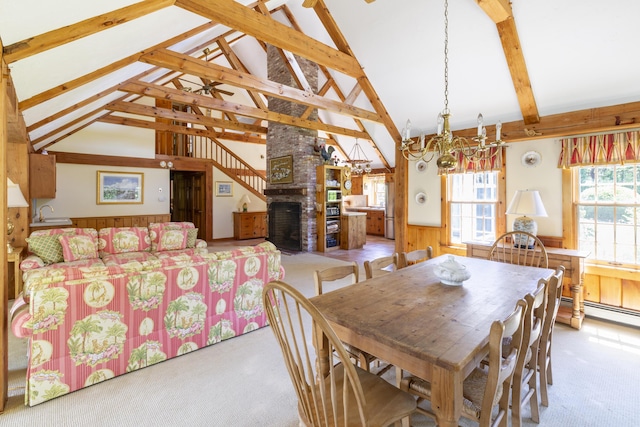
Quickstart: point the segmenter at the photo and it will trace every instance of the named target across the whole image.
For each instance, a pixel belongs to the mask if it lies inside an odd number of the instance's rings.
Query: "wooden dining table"
[[[514,309],[518,300],[536,289],[539,279],[548,279],[554,271],[550,269],[521,266],[474,258],[455,257],[470,273],[470,278],[460,286],[443,285],[434,273],[435,267],[448,259],[448,254],[311,298],[312,302],[327,319],[341,340],[430,382],[432,386],[431,404],[439,426],[458,426],[463,402],[463,381],[488,353],[489,327],[494,320],[506,318]],[[329,354],[321,349],[321,369],[328,370]]]

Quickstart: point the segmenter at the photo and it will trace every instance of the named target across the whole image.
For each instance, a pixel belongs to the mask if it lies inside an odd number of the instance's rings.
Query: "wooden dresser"
[[[234,212],[234,239],[238,240],[255,238],[266,237],[267,233],[267,211],[263,212]]]
[[[584,292],[583,288],[584,268],[584,261],[590,252],[567,249],[546,247],[548,258],[548,268],[555,269],[560,265],[565,266],[565,273],[563,287],[563,296],[571,297],[573,301],[571,307],[561,305],[558,312],[557,321],[567,324],[576,329],[580,329],[584,318]],[[467,248],[467,256],[470,257],[487,259],[492,245],[488,243],[480,242],[466,242]]]

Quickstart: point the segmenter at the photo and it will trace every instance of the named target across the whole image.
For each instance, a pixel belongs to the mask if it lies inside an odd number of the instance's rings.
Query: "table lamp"
[[[247,212],[248,206],[251,202],[251,201],[248,195],[246,194],[241,198],[240,202],[242,205],[242,210],[243,212]]]
[[[521,215],[514,220],[513,225],[513,231],[523,231],[537,236],[537,222],[529,217],[536,216],[540,216],[544,217],[548,216],[538,191],[536,190],[517,190],[507,209],[506,214],[510,214]],[[521,236],[518,238],[514,239],[514,245],[521,247],[532,247],[533,243],[532,239],[525,236]]]
[[[19,185],[14,183],[7,177],[7,208],[22,207],[28,207],[29,205],[22,193],[19,187]],[[9,236],[13,233],[15,226],[11,220],[10,216],[7,216],[7,236]],[[13,252],[13,248],[8,240],[7,245],[7,250],[9,253]]]

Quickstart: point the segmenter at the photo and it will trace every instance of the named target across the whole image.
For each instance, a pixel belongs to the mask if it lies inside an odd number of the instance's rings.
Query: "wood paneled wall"
[[[105,217],[94,217],[72,218],[71,219],[73,227],[82,228],[94,228],[98,230],[109,227],[146,227],[151,223],[168,222],[172,220],[170,214],[158,214],[156,215],[117,216]]]

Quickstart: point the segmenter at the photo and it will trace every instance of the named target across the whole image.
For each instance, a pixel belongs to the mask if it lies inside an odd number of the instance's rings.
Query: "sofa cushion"
[[[154,252],[158,250],[157,248],[159,240],[161,230],[170,230],[195,229],[194,223],[190,222],[166,222],[162,223],[150,223],[148,227],[151,241],[151,251]]]
[[[156,250],[159,252],[176,250],[185,249],[187,244],[187,235],[188,233],[186,229],[178,230],[167,229],[163,229],[159,231],[159,239]]]
[[[187,230],[187,242],[186,247],[189,248],[194,248],[196,245],[197,237],[199,228],[190,228],[188,229]]]
[[[28,252],[32,253],[39,257],[46,264],[61,262],[64,260],[62,247],[59,241],[59,235],[41,235],[39,236],[31,236],[25,239],[28,243]]]
[[[65,262],[81,260],[98,258],[97,246],[95,240],[91,236],[83,235],[60,235],[59,238]]]
[[[106,227],[99,231],[98,247],[100,258],[110,254],[116,254],[132,252],[142,252],[149,251],[151,246],[151,241],[149,235],[148,227]]]

